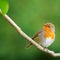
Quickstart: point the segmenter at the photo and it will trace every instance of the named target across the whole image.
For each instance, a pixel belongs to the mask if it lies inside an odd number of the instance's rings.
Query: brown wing
[[[37,32],[32,38],[33,40],[38,37],[38,35],[44,30],[41,30]]]
[[[38,44],[40,41],[38,35],[44,30],[40,30],[39,32],[34,35],[32,39],[35,40]],[[31,46],[32,44],[33,43],[29,43],[26,47],[27,48]]]

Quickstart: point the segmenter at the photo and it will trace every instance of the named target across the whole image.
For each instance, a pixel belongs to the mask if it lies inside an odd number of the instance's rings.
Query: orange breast
[[[51,29],[45,28],[44,36],[45,38],[50,37],[53,39],[54,39],[55,35],[53,34],[55,33],[50,30]]]

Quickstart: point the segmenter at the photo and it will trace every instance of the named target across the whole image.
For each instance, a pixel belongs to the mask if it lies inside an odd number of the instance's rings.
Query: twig
[[[44,48],[37,43],[33,40],[26,34],[25,34],[17,24],[7,15],[5,15],[4,18],[16,29],[18,33],[24,37],[24,38],[30,42],[37,48],[40,50],[45,52],[53,56],[53,57],[57,57],[60,56],[60,53],[55,53],[55,52]],[[2,16],[1,10],[0,13]]]

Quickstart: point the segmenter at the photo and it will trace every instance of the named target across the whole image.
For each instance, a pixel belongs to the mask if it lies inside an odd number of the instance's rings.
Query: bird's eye
[[[50,28],[49,24],[48,27]]]
[[[44,25],[49,28],[51,27],[49,25]]]

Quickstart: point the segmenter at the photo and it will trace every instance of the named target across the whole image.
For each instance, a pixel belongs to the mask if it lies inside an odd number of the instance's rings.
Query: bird
[[[49,47],[55,40],[55,25],[52,23],[45,23],[41,29],[31,38],[40,45],[45,48]],[[28,48],[32,45],[34,44],[30,43],[25,47]]]

